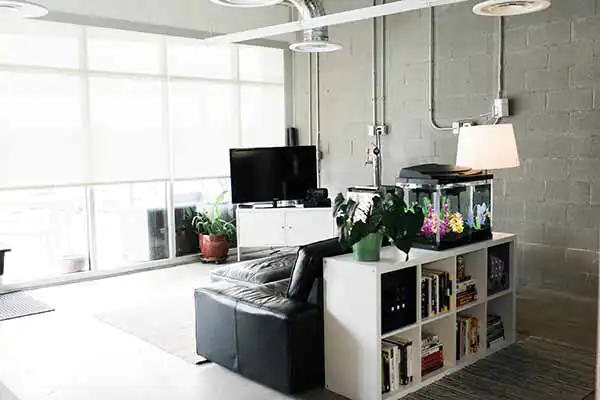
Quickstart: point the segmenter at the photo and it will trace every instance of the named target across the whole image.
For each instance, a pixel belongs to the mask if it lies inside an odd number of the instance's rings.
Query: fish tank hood
[[[469,167],[456,166],[452,165],[430,163],[404,168],[400,172],[398,177],[396,183],[413,183],[441,185],[482,180],[489,180],[493,179],[493,175],[480,170],[473,169]]]

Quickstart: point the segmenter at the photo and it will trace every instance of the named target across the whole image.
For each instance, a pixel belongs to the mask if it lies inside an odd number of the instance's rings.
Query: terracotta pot
[[[200,248],[202,255],[202,261],[207,262],[223,262],[227,259],[228,255],[229,248],[230,248],[228,239],[226,235],[218,236],[200,234],[199,237],[200,244]]]

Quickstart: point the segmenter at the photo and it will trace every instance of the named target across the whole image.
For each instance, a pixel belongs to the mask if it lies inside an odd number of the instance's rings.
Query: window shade
[[[125,31],[28,20],[0,24],[0,86],[0,188],[29,187],[220,177],[229,175],[229,148],[245,146],[282,146],[285,142],[284,50],[240,45],[207,46],[196,40]]]

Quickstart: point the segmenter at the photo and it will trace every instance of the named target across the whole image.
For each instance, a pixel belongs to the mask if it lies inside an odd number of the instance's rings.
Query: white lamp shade
[[[459,136],[456,165],[477,169],[490,170],[512,168],[520,166],[520,161],[516,142],[514,129],[512,124],[503,124],[499,125],[486,125],[461,128]]]

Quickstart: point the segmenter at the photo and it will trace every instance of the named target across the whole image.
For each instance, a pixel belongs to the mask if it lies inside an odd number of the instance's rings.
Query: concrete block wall
[[[551,9],[541,13],[505,18],[505,96],[510,98],[514,116],[505,120],[515,125],[522,166],[516,169],[496,171],[495,200],[495,229],[520,234],[521,288],[536,288],[578,301],[596,301],[600,212],[600,2],[593,0],[554,0]],[[388,42],[386,101],[390,135],[383,138],[383,165],[384,183],[392,183],[401,167],[427,162],[455,163],[457,139],[451,133],[434,130],[428,122],[427,102],[429,10],[423,10],[388,17],[386,34]],[[332,39],[345,45],[344,51],[321,56],[323,184],[335,193],[351,185],[371,184],[371,169],[363,166],[365,148],[370,144],[365,127],[371,123],[371,21],[365,21],[329,28]],[[455,120],[469,118],[484,122],[480,116],[490,111],[496,93],[497,19],[473,15],[471,9],[476,1],[435,9],[435,98],[436,120],[445,127]],[[330,0],[325,2],[327,8],[338,8],[340,1]],[[368,6],[370,1],[353,1],[353,7]],[[595,314],[589,317],[595,327]]]

